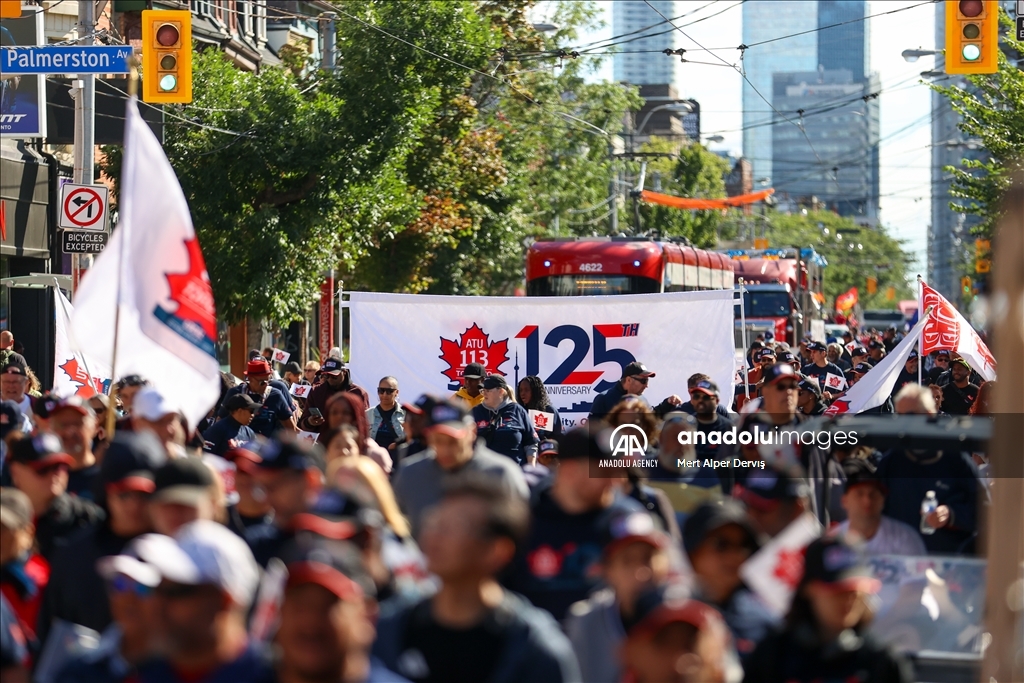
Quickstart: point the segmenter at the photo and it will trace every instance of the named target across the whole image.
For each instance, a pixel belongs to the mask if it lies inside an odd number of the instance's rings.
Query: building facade
[[[676,0],[651,0],[650,5],[656,8],[656,12],[642,0],[615,0],[612,7],[612,27],[614,36],[624,36],[618,40],[631,41],[619,46],[621,52],[614,55],[613,62],[614,81],[636,84],[667,84],[678,88],[682,62],[676,57],[657,53],[666,50],[676,50],[680,34],[669,25],[658,12],[670,19],[675,19],[680,13]]]
[[[870,71],[870,29],[868,21],[856,21],[867,16],[867,2],[863,0],[819,0],[817,13],[818,29],[817,35],[819,64],[827,70],[838,70],[845,69],[850,71],[854,82],[862,82]]]

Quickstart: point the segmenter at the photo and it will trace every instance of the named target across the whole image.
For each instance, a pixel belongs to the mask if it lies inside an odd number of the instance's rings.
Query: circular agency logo
[[[609,447],[612,457],[644,457],[648,448],[648,439],[646,434],[639,426],[627,423],[620,425],[613,430],[609,437]]]

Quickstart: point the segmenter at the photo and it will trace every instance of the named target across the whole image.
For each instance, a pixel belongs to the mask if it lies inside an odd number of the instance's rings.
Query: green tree
[[[949,98],[953,108],[962,117],[959,127],[967,138],[980,139],[989,159],[983,160],[964,160],[961,167],[947,166],[944,171],[953,174],[951,210],[978,215],[982,220],[971,231],[988,238],[992,235],[998,222],[1000,200],[1010,185],[1012,171],[1024,161],[1024,71],[1000,50],[997,73],[967,76],[969,87],[932,85],[933,89]],[[1018,60],[1024,52],[1024,43],[1015,40],[1013,23],[1008,14],[1000,12],[1000,24],[1006,31],[1002,38],[1008,50],[1016,53]]]
[[[835,296],[857,286],[861,307],[867,309],[895,308],[897,301],[914,297],[906,278],[914,257],[906,251],[903,241],[893,238],[884,227],[872,228],[858,226],[852,220],[827,211],[813,211],[806,215],[769,213],[768,218],[770,225],[767,234],[771,247],[812,247],[828,261],[824,279],[824,291],[827,305],[834,306]],[[875,294],[867,294],[867,277],[877,277],[877,289]],[[888,287],[895,287],[896,293],[895,300],[888,300],[886,296]]]
[[[660,152],[672,154],[673,158],[656,159],[648,163],[646,189],[655,189],[659,184],[661,193],[688,198],[722,198],[726,196],[724,176],[729,172],[728,162],[698,143],[684,144],[675,155],[678,145],[667,140],[655,137],[640,148],[644,152]],[[699,211],[684,210],[650,204],[640,204],[641,226],[644,230],[653,230],[664,236],[688,238],[696,247],[715,247],[717,231],[722,221],[722,212],[717,210]]]

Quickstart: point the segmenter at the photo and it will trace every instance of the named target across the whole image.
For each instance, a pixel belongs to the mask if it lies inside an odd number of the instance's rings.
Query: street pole
[[[74,174],[74,183],[84,185],[90,185],[94,183],[95,97],[95,74],[80,74],[76,84],[82,86],[76,89],[75,105]],[[95,21],[93,0],[83,0],[78,3],[78,22],[79,44],[90,46],[94,44]],[[82,265],[82,257],[78,254],[72,254],[72,292],[76,291],[81,277]]]
[[[332,12],[323,13],[324,23],[323,67],[325,70],[333,72],[336,67],[335,46],[336,48],[336,14]]]

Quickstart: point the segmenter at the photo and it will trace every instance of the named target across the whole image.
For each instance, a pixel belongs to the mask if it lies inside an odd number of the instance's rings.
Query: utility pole
[[[322,15],[324,21],[322,61],[324,70],[332,72],[336,69],[336,14],[332,12],[327,12]]]
[[[74,180],[75,184],[90,185],[94,183],[95,97],[95,74],[80,74],[74,86],[75,112],[74,162]],[[90,46],[94,44],[95,22],[95,5],[93,0],[79,0],[78,5],[78,44]],[[81,276],[82,256],[78,254],[72,254],[72,291],[76,290]]]

